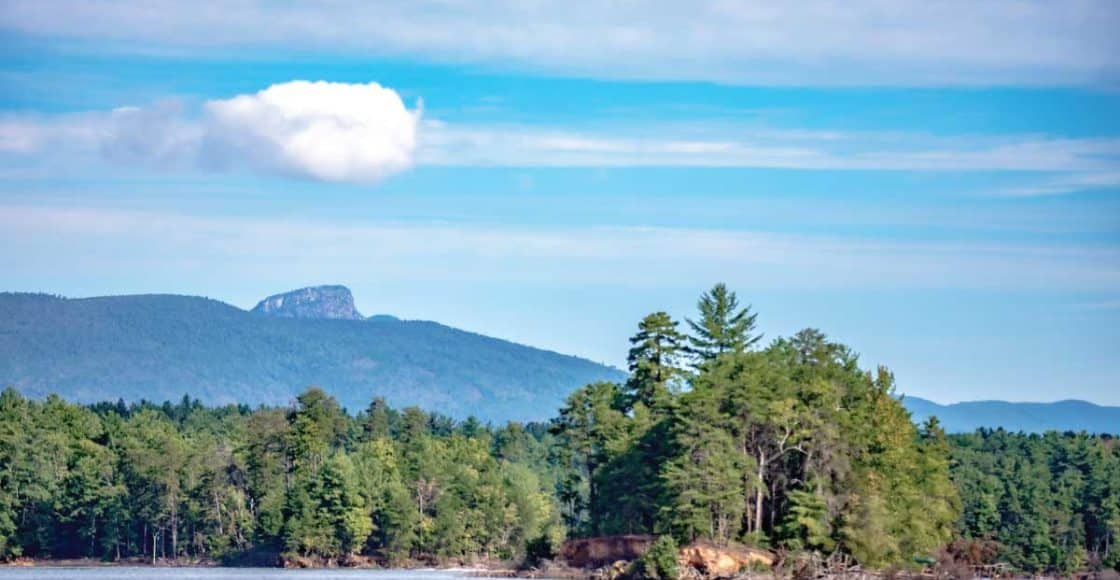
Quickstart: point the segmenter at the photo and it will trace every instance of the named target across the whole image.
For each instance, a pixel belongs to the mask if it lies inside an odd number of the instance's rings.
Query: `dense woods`
[[[700,539],[721,543],[738,542],[792,552],[846,553],[866,567],[911,566],[954,550],[1031,572],[1120,565],[1120,451],[1109,436],[1051,433],[1041,436],[992,431],[948,437],[934,419],[916,427],[894,393],[894,378],[886,368],[864,370],[854,352],[812,328],[764,344],[755,328],[755,315],[720,284],[700,298],[697,318],[682,326],[663,311],[644,317],[630,344],[628,381],[592,383],[573,392],[551,423],[491,425],[408,408],[396,411],[379,398],[358,412],[348,412],[321,389],[309,388],[289,408],[205,407],[198,402],[76,405],[55,397],[30,401],[11,388],[0,393],[0,557],[197,558],[266,563],[288,560],[405,562],[492,559],[533,560],[551,555],[563,538],[629,533],[653,534],[680,544]]]
[[[1044,570],[1064,572],[1102,567],[1120,570],[1120,552],[1116,545],[1120,532],[1120,443],[1111,436],[1050,432],[1040,436],[979,429],[976,433],[951,437],[952,475],[962,498],[963,514],[958,523],[958,533],[964,537],[991,541],[1002,559],[1023,570]]]

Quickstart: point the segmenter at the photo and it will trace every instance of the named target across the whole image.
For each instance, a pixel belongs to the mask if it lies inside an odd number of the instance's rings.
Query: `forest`
[[[866,568],[911,568],[947,555],[983,562],[1005,562],[1021,572],[1060,572],[1120,566],[1120,450],[1112,436],[1080,433],[1023,434],[988,430],[947,436],[934,419],[915,426],[896,395],[894,377],[887,368],[864,369],[854,351],[812,328],[764,343],[756,328],[756,315],[722,284],[701,296],[696,317],[681,324],[662,311],[645,316],[631,339],[626,381],[592,383],[573,392],[551,422],[493,425],[470,419],[459,421],[414,407],[397,410],[376,397],[365,409],[351,413],[321,388],[308,388],[289,407],[206,406],[188,397],[177,403],[104,403],[77,406],[58,397],[30,400],[11,387],[0,393],[0,559],[31,558],[171,559],[273,564],[296,561],[400,565],[414,562],[535,561],[553,556],[564,538],[650,533],[678,545],[700,540],[751,545],[789,553],[847,554]]]

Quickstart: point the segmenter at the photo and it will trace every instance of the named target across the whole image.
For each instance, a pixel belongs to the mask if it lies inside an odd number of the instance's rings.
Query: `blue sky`
[[[807,2],[794,7],[734,2],[698,2],[683,14],[678,4],[649,2],[576,4],[483,2],[280,4],[248,1],[214,2],[201,9],[161,0],[146,3],[7,0],[0,13],[0,288],[78,296],[159,292],[206,295],[248,308],[265,295],[314,283],[347,283],[363,312],[433,320],[621,366],[637,319],[654,309],[690,317],[698,294],[724,280],[758,311],[761,329],[771,338],[813,325],[860,351],[865,365],[885,364],[895,370],[901,391],[943,402],[980,399],[1045,400],[1076,398],[1120,405],[1120,125],[1120,12],[1112,2]]]

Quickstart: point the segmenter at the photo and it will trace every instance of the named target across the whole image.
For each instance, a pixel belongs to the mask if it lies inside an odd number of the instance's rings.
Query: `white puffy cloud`
[[[238,162],[269,170],[300,175],[328,181],[373,181],[408,168],[411,164],[417,141],[418,111],[409,111],[397,93],[376,83],[358,84],[293,81],[275,85],[254,94],[206,102],[204,109],[205,137],[203,141],[205,161],[218,164]]]
[[[412,166],[421,112],[409,110],[395,91],[375,83],[361,84],[295,81],[273,85],[257,93],[204,102],[201,111],[193,115],[180,101],[166,101],[143,107],[120,107],[112,111],[46,116],[0,116],[0,153],[8,156],[102,158],[124,166],[215,170],[238,169],[340,182],[373,182]]]

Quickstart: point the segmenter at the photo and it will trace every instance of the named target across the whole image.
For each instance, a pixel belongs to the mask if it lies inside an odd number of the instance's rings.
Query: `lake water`
[[[463,571],[435,570],[364,570],[346,569],[290,570],[266,568],[170,568],[148,567],[30,567],[26,568],[0,568],[0,580],[227,580],[463,580],[479,578]]]

